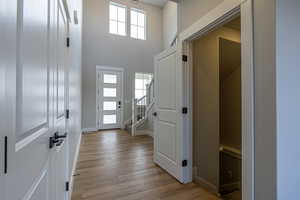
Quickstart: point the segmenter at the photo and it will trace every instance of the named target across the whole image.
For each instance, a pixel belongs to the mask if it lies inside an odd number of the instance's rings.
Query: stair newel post
[[[137,99],[134,98],[132,101],[132,125],[131,130],[132,136],[135,136],[135,130],[136,132],[135,127],[135,126],[137,119],[136,120],[137,112],[137,105],[136,107],[137,103]]]

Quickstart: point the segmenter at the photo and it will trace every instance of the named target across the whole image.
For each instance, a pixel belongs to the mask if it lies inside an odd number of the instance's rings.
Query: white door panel
[[[176,132],[176,126],[175,124],[171,124],[167,122],[164,122],[159,120],[159,121],[157,124],[157,129],[161,131],[159,133],[158,136],[158,151],[157,153],[162,155],[166,157],[169,161],[176,163],[176,137],[174,137],[174,133]]]
[[[163,121],[171,123],[176,124],[177,116],[177,111],[173,110],[158,110],[158,115],[159,121]]]
[[[67,175],[66,171],[68,166],[66,161],[67,159],[67,154],[66,154],[68,146],[67,144],[67,140],[65,140],[63,144],[59,146],[55,147],[54,152],[52,159],[52,163],[53,163],[52,167],[53,173],[51,174],[55,174],[54,183],[54,188],[56,196],[55,197],[56,200],[66,200],[68,197],[68,195],[66,191],[66,187]]]
[[[183,182],[183,169],[182,165],[183,157],[182,148],[183,150],[181,123],[182,123],[180,102],[180,84],[179,75],[180,71],[177,64],[177,58],[176,46],[163,52],[155,58],[155,100],[156,98],[155,106],[157,115],[154,121],[154,162],[163,168],[180,181]]]
[[[24,139],[25,137],[34,133],[42,128],[48,127],[48,99],[49,101],[48,92],[48,74],[47,53],[48,11],[48,4],[47,0],[42,0],[37,2],[34,0],[31,0],[23,2],[23,17],[19,16],[19,22],[21,25],[19,26],[20,38],[20,48],[19,63],[17,69],[17,107],[16,111],[18,116],[16,120],[18,140]],[[39,15],[39,23],[33,25],[32,20],[36,18]],[[31,12],[33,8],[36,12]],[[32,47],[29,52],[28,47]]]
[[[27,0],[23,2],[23,9],[19,13],[23,12],[23,16],[19,16],[20,48],[19,65],[17,69],[17,94],[20,95],[17,101],[17,132],[19,140],[33,133],[38,129],[38,130],[42,127],[47,127],[48,121],[47,113],[48,99],[47,93],[48,85],[47,47],[48,27],[48,0],[34,1],[36,0]],[[33,21],[38,18],[38,22]]]
[[[62,200],[66,198],[55,198],[60,194],[66,197],[66,192],[58,191],[54,186],[60,184],[65,184],[66,178],[60,180],[56,177],[63,177],[63,174],[57,174],[57,168],[63,169],[67,164],[66,152],[68,147],[67,144],[62,146],[60,151],[49,148],[49,138],[58,130],[66,131],[66,122],[64,115],[66,106],[65,89],[67,85],[65,83],[65,76],[66,66],[59,63],[58,57],[61,53],[54,54],[52,51],[60,52],[65,51],[66,25],[64,21],[64,35],[60,41],[58,38],[58,31],[57,27],[58,21],[52,20],[58,16],[58,1],[42,0],[21,0],[17,1],[13,0],[5,0],[6,10],[4,13],[0,7],[2,16],[14,19],[5,28],[10,27],[5,34],[8,41],[6,49],[7,54],[6,58],[11,60],[5,64],[5,78],[4,84],[0,86],[0,95],[1,101],[5,106],[0,108],[1,112],[0,117],[5,117],[5,133],[1,132],[0,137],[1,146],[2,148],[3,136],[7,136],[8,140],[7,169],[7,173],[2,174],[4,171],[1,164],[1,183],[6,193],[1,193],[0,198],[6,200]],[[61,62],[64,63],[65,55],[61,55]],[[0,65],[0,75],[2,76],[1,70],[4,65]],[[59,121],[55,120],[57,116],[61,117]],[[66,173],[66,170],[61,170],[61,173]],[[3,156],[0,156],[2,165]],[[66,190],[63,185],[62,190]],[[53,166],[57,166],[56,170]]]
[[[157,88],[157,92],[159,97],[157,100],[157,104],[159,108],[174,110],[176,109],[176,61],[177,57],[175,52],[174,54],[172,54],[167,57],[161,59],[157,64],[157,78],[164,84],[160,84]]]
[[[38,200],[42,199],[49,200],[51,199],[50,194],[51,191],[49,190],[50,180],[50,176],[48,163],[47,165],[43,170],[41,174],[34,182],[31,187],[27,192],[22,199],[25,200]]]
[[[42,198],[45,199],[50,199],[49,168],[49,136],[53,130],[50,123],[49,102],[52,100],[49,92],[50,84],[49,85],[50,70],[48,64],[48,5],[48,0],[36,1],[32,0],[19,1],[18,13],[17,42],[18,51],[16,53],[17,66],[9,75],[11,79],[10,90],[12,97],[10,113],[15,113],[10,120],[14,122],[12,125],[10,134],[8,136],[9,151],[8,156],[8,169],[6,179],[7,200],[30,199]]]

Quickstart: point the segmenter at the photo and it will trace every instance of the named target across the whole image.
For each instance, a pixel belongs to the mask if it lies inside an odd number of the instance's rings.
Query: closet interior
[[[240,17],[236,17],[224,25],[193,41],[193,173],[194,181],[211,191],[220,195],[225,199],[236,200],[241,200],[241,183],[242,179],[241,172],[242,162],[241,149],[242,127],[242,116],[241,101],[242,97],[241,78],[241,38]]]

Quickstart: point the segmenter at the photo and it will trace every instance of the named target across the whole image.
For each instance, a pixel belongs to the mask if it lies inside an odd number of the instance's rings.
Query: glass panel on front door
[[[117,89],[115,88],[105,88],[103,89],[103,93],[104,95],[102,96],[107,97],[116,97],[117,95]]]
[[[113,111],[117,109],[117,103],[114,101],[107,101],[103,102],[103,110],[106,111]]]
[[[103,124],[115,124],[116,122],[116,115],[104,115],[103,120]]]
[[[117,84],[117,75],[105,74],[104,73],[104,78],[103,79],[104,83],[111,84]]]

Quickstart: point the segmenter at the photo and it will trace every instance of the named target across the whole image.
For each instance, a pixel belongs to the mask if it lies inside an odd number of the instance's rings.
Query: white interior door
[[[53,186],[55,191],[56,196],[56,200],[66,200],[68,197],[68,192],[66,186],[68,179],[68,142],[67,137],[68,135],[66,111],[68,108],[68,47],[66,46],[67,32],[67,20],[64,8],[60,1],[58,1],[55,17],[55,24],[57,32],[57,38],[54,40],[57,41],[57,47],[55,48],[56,58],[57,59],[54,68],[54,121],[55,135],[54,140],[58,140],[58,142],[54,144],[52,159],[52,168],[54,176]]]
[[[0,140],[5,143],[6,138],[7,145],[6,158],[0,168],[4,171],[1,179],[5,193],[1,193],[0,198],[6,200],[63,200],[66,195],[65,188],[65,175],[66,171],[64,169],[68,161],[66,157],[67,146],[60,140],[56,140],[51,148],[49,140],[56,133],[65,132],[66,128],[65,112],[66,102],[65,83],[66,67],[62,60],[66,58],[62,53],[66,43],[66,24],[58,21],[58,10],[60,1],[36,0],[7,0],[4,5],[5,13],[0,12],[8,22],[6,32],[7,43],[6,48],[6,64],[0,66],[5,66],[5,78],[0,90],[5,92],[0,94],[4,104],[3,111],[1,109],[1,118],[5,116],[5,132]],[[59,34],[59,30],[64,30]]]
[[[177,58],[176,46],[163,52],[155,58],[155,76],[154,74],[155,82],[155,110],[154,116],[156,116],[154,120],[154,162],[160,166],[176,178],[181,182],[184,182],[183,175],[185,166],[183,168],[184,161],[183,154],[182,133],[181,126],[182,120],[181,91],[181,79],[179,75],[181,72],[177,63],[178,56]]]
[[[18,0],[20,1],[10,0],[7,4],[11,12],[9,16],[5,16],[5,19],[18,19],[15,21],[11,20],[12,26],[16,26],[16,30],[11,29],[7,34],[11,41],[16,41],[15,47],[11,48],[8,45],[9,56],[12,61],[7,69],[5,86],[7,95],[5,104],[7,117],[7,126],[8,150],[7,169],[5,177],[5,187],[6,193],[5,200],[52,200],[50,163],[49,136],[54,132],[51,119],[52,90],[50,68],[48,64],[48,44],[49,16],[49,0]]]
[[[98,97],[97,99],[98,103],[97,107],[98,113],[98,129],[110,129],[121,128],[122,124],[123,98],[123,70],[111,70],[103,68],[98,68],[97,73],[97,88]]]

